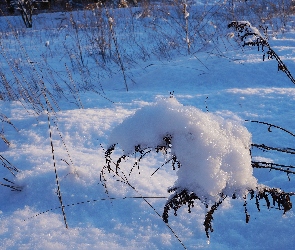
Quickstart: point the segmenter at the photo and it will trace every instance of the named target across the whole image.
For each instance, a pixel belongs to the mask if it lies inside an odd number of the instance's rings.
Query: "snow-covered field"
[[[226,198],[214,214],[213,231],[207,239],[203,223],[208,208],[198,200],[189,214],[187,206],[180,207],[175,217],[170,209],[168,225],[162,220],[163,209],[170,195],[167,188],[180,187],[196,192],[212,205],[220,192],[230,195],[235,191],[240,194],[257,183],[291,192],[295,191],[294,183],[295,177],[282,172],[266,169],[252,169],[248,152],[251,143],[262,144],[278,148],[294,148],[294,136],[275,127],[250,121],[257,121],[276,125],[295,134],[295,86],[282,71],[278,71],[276,60],[262,60],[263,53],[255,47],[242,47],[237,44],[234,30],[227,29],[226,20],[221,31],[212,32],[214,24],[202,20],[198,24],[210,23],[202,41],[193,41],[188,54],[184,29],[180,35],[179,22],[171,28],[169,21],[152,17],[139,17],[141,12],[137,9],[109,11],[102,20],[91,12],[42,14],[33,17],[33,29],[24,29],[20,17],[0,17],[0,110],[1,134],[8,142],[0,141],[0,154],[3,165],[0,170],[0,249],[257,249],[293,249],[295,245],[295,216],[293,210],[284,213],[276,208],[267,209],[264,199],[260,203],[260,213],[254,201],[247,197],[247,210],[251,220],[246,224],[244,199]],[[106,170],[105,152],[111,144],[119,142],[111,156],[114,162],[137,145],[154,148],[161,143],[161,137],[170,134],[174,139],[167,155],[153,151],[141,159],[139,153],[131,154],[120,165],[119,175]],[[269,44],[287,66],[291,73],[295,75],[295,33],[291,17],[289,30],[269,37]],[[281,152],[260,150],[253,148],[252,160],[294,165],[294,155]],[[171,164],[163,165],[174,153],[182,163],[180,169],[173,170]],[[199,39],[192,28],[190,36]],[[213,41],[219,32],[224,35]],[[204,44],[206,36],[213,39]],[[110,27],[110,16],[114,21]],[[59,196],[64,207],[63,213]],[[131,119],[125,119],[136,113]]]

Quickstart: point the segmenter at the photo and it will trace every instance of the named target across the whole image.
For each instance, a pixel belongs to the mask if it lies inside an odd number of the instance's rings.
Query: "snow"
[[[213,203],[221,191],[229,195],[240,192],[241,197],[246,189],[254,187],[258,183],[290,192],[294,192],[294,176],[279,172],[266,169],[251,169],[251,159],[249,155],[249,144],[254,143],[284,148],[294,148],[294,137],[276,127],[250,121],[259,121],[276,125],[295,133],[294,96],[294,86],[283,72],[278,72],[276,62],[268,60],[263,61],[261,52],[254,47],[239,47],[228,29],[220,31],[219,43],[210,43],[205,47],[194,44],[198,39],[190,35],[192,55],[187,55],[186,35],[178,30],[171,30],[168,22],[149,13],[149,17],[131,18],[129,9],[110,12],[116,34],[129,88],[127,93],[120,68],[107,49],[104,63],[98,48],[99,35],[98,22],[90,19],[93,13],[74,11],[73,16],[81,26],[84,15],[89,15],[89,26],[80,29],[77,37],[67,13],[50,13],[33,16],[33,29],[25,29],[20,16],[12,17],[0,17],[0,72],[17,94],[20,87],[17,80],[21,83],[22,89],[33,88],[36,104],[20,99],[7,98],[3,77],[0,83],[0,132],[10,144],[0,138],[0,155],[5,158],[0,169],[0,183],[21,188],[20,193],[0,184],[0,249],[183,249],[175,234],[188,249],[293,249],[295,245],[294,229],[295,223],[293,209],[284,214],[282,210],[267,208],[262,200],[259,213],[254,200],[247,199],[247,210],[251,217],[249,223],[245,223],[244,200],[227,198],[214,213],[213,229],[209,245],[203,226],[205,214],[208,210],[202,202],[196,201],[189,214],[185,206],[179,209],[176,216],[170,214],[169,223],[174,235],[160,217],[170,194],[166,190],[170,187],[186,188],[209,198]],[[133,189],[112,173],[105,175],[108,195],[100,179],[102,170],[105,165],[105,151],[113,143],[118,143],[111,157],[115,161],[124,153],[132,153],[136,145],[153,148],[162,143],[167,133],[173,135],[171,151],[167,156],[152,152],[141,159],[139,169],[131,169],[139,155],[133,153],[122,163],[121,168]],[[291,26],[285,33],[276,32],[276,37],[270,36],[268,42],[284,61],[293,75],[295,58],[294,53],[295,33]],[[252,148],[252,160],[294,165],[294,155],[270,151],[266,152]],[[38,84],[42,80],[49,92],[54,94],[48,98],[54,110],[50,110],[50,130],[48,124],[48,112]],[[68,228],[66,229],[58,197],[51,142],[53,146],[55,162]],[[169,164],[161,166],[174,153],[182,164],[175,172]],[[189,8],[190,22],[196,16],[193,8]],[[134,23],[133,34],[126,20]],[[78,37],[80,42],[83,64],[77,44]],[[209,7],[196,1],[199,9]],[[141,8],[134,8],[131,12],[136,13]],[[199,26],[211,21],[206,19]],[[174,98],[168,98],[173,90]]]
[[[155,103],[139,110],[131,117],[127,119],[113,130],[109,139],[110,145],[117,144],[124,150],[124,154],[131,154],[138,145],[141,149],[150,148],[155,149],[159,146],[165,145],[164,138],[171,137],[171,146],[170,158],[175,155],[179,161],[181,165],[177,173],[177,179],[174,185],[178,190],[187,190],[196,194],[205,201],[210,200],[217,201],[221,193],[230,196],[237,195],[243,197],[249,190],[257,188],[257,182],[255,178],[252,174],[253,170],[251,164],[250,148],[251,142],[251,135],[246,128],[234,121],[225,120],[221,117],[210,113],[206,113],[194,107],[186,107],[180,104],[175,98],[161,99],[159,98]]]

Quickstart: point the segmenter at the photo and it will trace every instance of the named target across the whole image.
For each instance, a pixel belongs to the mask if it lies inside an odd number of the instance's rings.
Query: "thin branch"
[[[67,205],[60,206],[43,211],[28,218],[23,221],[25,221],[41,215],[55,210],[67,207],[75,206],[85,204],[102,201],[115,200],[135,199],[166,199],[169,197],[155,196],[133,196],[127,197],[127,196],[122,198],[112,197],[104,198],[82,201],[70,204],[65,204]]]
[[[270,123],[258,121],[256,120],[246,120],[244,121],[249,122],[263,124],[269,126],[268,129],[269,132],[272,132],[271,129],[273,127],[281,130],[289,134],[294,137],[295,137],[295,134],[287,130],[286,129],[276,125]]]
[[[295,169],[295,166],[290,165],[286,165],[273,163],[268,162],[252,161],[251,164],[253,168],[262,168],[266,169],[275,170],[287,173],[288,175],[291,174],[295,174],[295,170],[293,171],[289,169]]]
[[[265,150],[270,150],[286,153],[291,154],[295,154],[295,149],[291,148],[281,148],[268,146],[264,144],[251,144],[252,147],[254,147]]]

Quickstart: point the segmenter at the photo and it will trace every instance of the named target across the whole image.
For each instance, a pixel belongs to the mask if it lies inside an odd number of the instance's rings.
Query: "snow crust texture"
[[[118,143],[120,147],[124,150],[125,154],[133,153],[136,146],[143,148],[155,148],[164,144],[163,138],[167,136],[171,136],[171,148],[170,157],[176,156],[181,165],[177,173],[177,179],[174,184],[174,188],[181,190],[185,189],[195,193],[204,201],[209,200],[215,201],[219,198],[221,193],[227,195],[236,195],[240,196],[246,193],[248,189],[255,189],[257,186],[257,181],[252,172],[250,151],[251,139],[251,135],[246,128],[236,121],[231,120],[227,120],[211,113],[206,113],[192,106],[183,106],[174,98],[158,99],[154,104],[144,107],[136,112],[133,116],[129,117],[125,120],[113,130],[110,136],[109,141],[111,145]]]

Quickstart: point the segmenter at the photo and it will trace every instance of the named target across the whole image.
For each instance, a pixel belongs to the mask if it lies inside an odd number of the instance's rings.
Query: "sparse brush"
[[[68,74],[69,79],[73,87],[72,89],[71,87],[73,95],[77,103],[76,103],[79,108],[83,108],[83,105],[81,101],[79,96],[79,92],[77,88],[74,80],[72,76],[71,72],[67,66],[65,63],[65,67]]]
[[[70,12],[70,21],[72,25],[72,27],[74,31],[73,34],[74,32],[75,39],[79,54],[79,57],[83,66],[84,66],[84,61],[83,56],[82,47],[79,36],[79,29],[78,25],[74,19],[73,16],[72,12]]]
[[[280,71],[284,72],[291,81],[291,82],[295,84],[295,80],[290,72],[287,67],[274,50],[273,50],[268,42],[267,38],[262,36],[258,29],[252,26],[249,22],[243,21],[233,21],[227,26],[230,28],[234,28],[237,32],[238,36],[243,43],[242,46],[257,46],[259,52],[260,48],[263,53],[263,61],[265,60],[266,54],[268,59],[274,59],[277,61],[278,65],[278,71]],[[267,29],[264,30],[267,31]]]
[[[262,1],[249,0],[247,1],[236,1],[235,6],[234,15],[235,13],[235,18],[231,20],[246,19],[251,18],[251,22],[258,24],[262,23],[271,26],[274,32],[284,32],[292,15],[292,7],[295,1],[291,0],[280,0],[274,1],[270,0]]]
[[[66,207],[108,199],[98,199],[83,201],[66,205],[63,204],[55,156],[53,140],[53,130],[56,129],[73,165],[68,150],[57,125],[57,119],[54,107],[58,108],[58,104],[53,95],[46,86],[43,76],[34,62],[30,61],[27,52],[20,42],[16,34],[16,40],[19,44],[21,53],[28,61],[28,68],[34,79],[29,83],[24,73],[24,68],[16,67],[11,62],[0,39],[1,53],[6,60],[13,77],[8,78],[3,71],[1,75],[2,90],[0,99],[19,100],[26,104],[30,104],[38,115],[45,110],[47,115],[50,143],[58,197],[65,224],[68,228],[65,211]],[[204,11],[200,17],[196,15],[192,16],[187,2],[173,1],[174,7],[166,6],[156,11],[163,14],[158,16],[161,20],[153,20],[149,31],[151,35],[152,28],[156,30],[155,36],[157,45],[156,56],[171,59],[174,53],[181,53],[181,48],[185,47],[187,54],[195,54],[200,48],[196,46],[199,37],[203,48],[208,44],[216,34],[205,31],[205,25],[209,19],[213,17],[219,8]],[[152,152],[164,154],[168,159],[152,173],[151,177],[161,168],[170,163],[173,170],[182,169],[182,164],[175,154],[171,154],[173,135],[167,133],[162,139],[162,143],[153,148],[136,145],[133,154],[137,158],[126,173],[121,166],[131,156],[123,154],[117,159],[112,159],[112,154],[116,147],[115,143],[105,151],[105,165],[101,171],[100,180],[108,196],[107,174],[111,174],[118,181],[126,185],[138,193],[137,189],[129,182],[129,176],[137,170],[140,175],[140,167],[144,158]],[[118,36],[115,27],[114,17],[110,14],[110,10],[105,6],[103,10],[100,6],[97,11],[99,15],[97,25],[103,24],[103,28],[96,33],[91,46],[97,47],[102,60],[94,54],[95,63],[98,67],[97,71],[102,71],[111,76],[114,72],[107,66],[112,56],[112,44],[115,51],[115,61],[119,66],[123,76],[126,90],[128,89],[125,59],[129,57],[130,61],[134,60],[132,56],[125,52],[118,40]],[[165,197],[148,197],[139,195],[135,197],[125,197],[121,199],[143,199],[166,224],[185,249],[185,247],[168,223],[169,211],[173,209],[175,217],[180,207],[187,206],[189,214],[197,201],[202,202],[209,211],[205,214],[204,223],[205,232],[208,239],[213,229],[213,215],[228,196],[221,193],[218,200],[213,204],[205,201],[197,194],[190,190],[176,187],[167,190],[171,195],[164,206],[162,216],[158,213],[152,205],[148,202],[147,198],[167,198]],[[269,59],[274,58],[278,63],[278,69],[284,72],[295,85],[295,80],[281,59],[272,49],[267,40],[248,23],[242,22],[232,22],[229,27],[235,28],[245,46],[256,46],[264,52],[263,60],[267,54]],[[257,208],[260,212],[260,202],[265,201],[268,208],[276,207],[286,212],[292,208],[291,197],[295,194],[291,192],[285,192],[279,189],[262,186],[248,191],[251,200],[255,200]],[[80,29],[73,15],[70,15],[76,41],[76,54],[79,62],[72,60],[70,50],[66,51],[72,63],[73,69],[76,64],[77,73],[85,80],[85,76],[90,77],[90,70],[84,57],[84,47],[81,40]],[[291,174],[295,174],[294,167],[275,163],[252,161],[252,168],[264,168],[287,173],[289,180]],[[83,108],[79,95],[80,87],[76,87],[75,78],[71,69],[64,63],[68,82],[68,88],[73,95],[78,106]],[[130,35],[142,54],[142,60],[146,60],[151,57],[152,51],[145,41],[140,43],[136,36],[133,22],[130,30],[135,33]],[[268,151],[273,150],[284,153],[295,154],[295,149],[274,147],[261,144],[252,144],[253,147]],[[1,185],[14,191],[21,191],[22,187],[7,178],[3,178],[4,182]],[[19,170],[0,155],[1,164],[15,176]],[[55,87],[59,93],[65,96],[64,91],[53,77],[60,77],[58,72],[53,70],[47,70],[55,83]],[[142,17],[152,16],[152,9],[144,0]],[[162,22],[168,24],[175,33],[171,35],[160,26]],[[246,223],[251,219],[247,209],[247,195],[244,202]],[[269,132],[272,128],[280,127],[267,123],[251,121],[268,125]],[[4,122],[11,124],[7,117],[0,115],[0,119]],[[0,138],[9,145],[9,142],[4,135],[0,134]],[[171,14],[170,10],[177,7],[176,12]],[[121,1],[121,6],[126,5],[126,1]],[[39,214],[41,214],[58,208],[53,208]],[[110,201],[118,198],[107,197]],[[236,194],[234,193],[231,198],[235,200]],[[85,89],[89,90],[87,81]],[[31,26],[30,19],[27,24]],[[107,25],[108,31],[104,30]],[[63,49],[67,49],[66,44]]]
[[[126,73],[123,61],[121,55],[120,51],[119,50],[119,45],[117,39],[116,33],[114,28],[115,22],[114,17],[111,16],[108,9],[105,6],[106,17],[107,15],[109,27],[112,39],[115,46],[116,52],[116,56],[118,60],[118,64],[120,67],[121,71],[123,75],[126,91],[128,91],[128,89]]]

